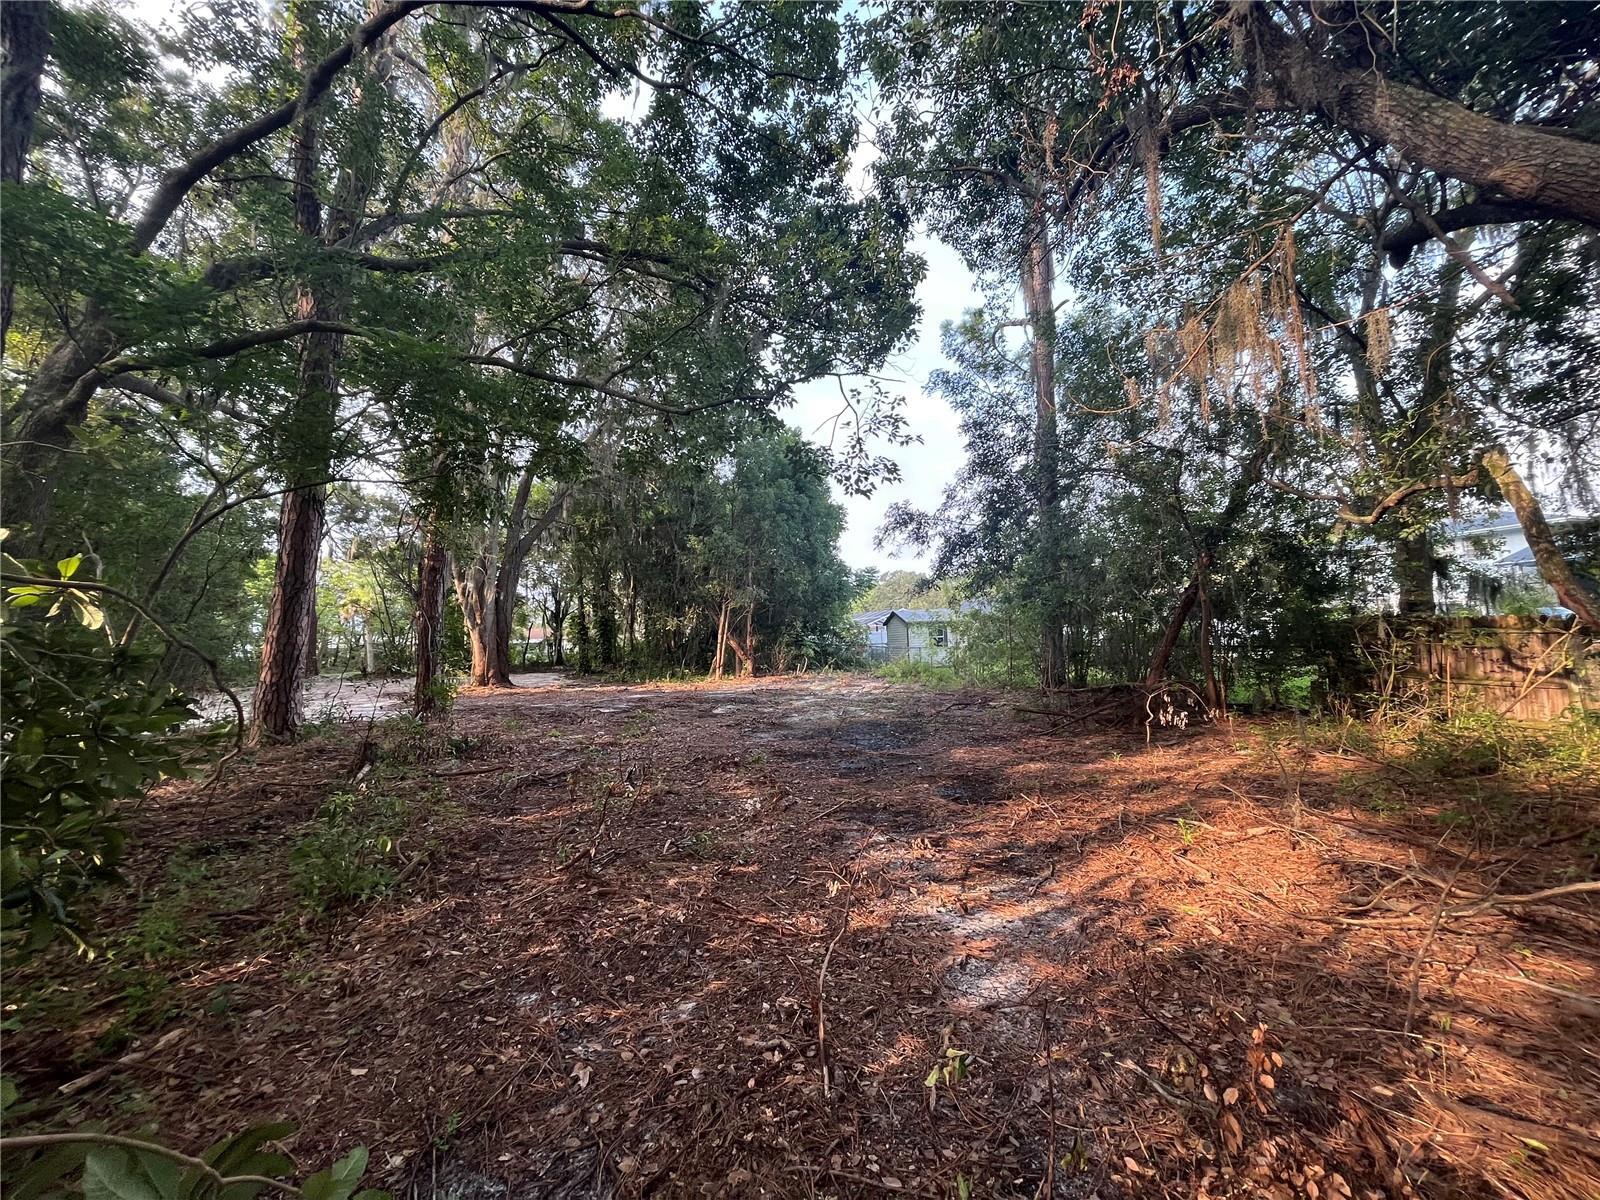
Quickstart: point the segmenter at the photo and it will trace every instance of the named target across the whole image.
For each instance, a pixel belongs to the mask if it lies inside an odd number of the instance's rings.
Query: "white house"
[[[1541,578],[1535,558],[1513,510],[1505,508],[1491,514],[1447,522],[1441,530],[1443,536],[1442,553],[1456,568],[1438,589],[1437,600],[1444,609],[1465,606],[1491,612],[1497,611],[1497,600],[1506,586],[1539,586]],[[1568,515],[1547,514],[1548,523],[1556,530],[1593,518]]]
[[[904,658],[933,663],[948,662],[949,652],[959,641],[955,624],[961,614],[977,606],[969,602],[958,610],[946,608],[932,609],[899,608],[854,614],[853,620],[865,630],[868,658],[876,661]]]

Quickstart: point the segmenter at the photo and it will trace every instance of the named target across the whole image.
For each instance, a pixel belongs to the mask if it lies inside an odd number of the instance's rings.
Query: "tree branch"
[[[566,387],[590,391],[605,395],[664,414],[685,416],[729,406],[752,399],[747,396],[736,396],[691,406],[670,406],[648,399],[637,392],[618,387],[603,380],[587,376],[563,375],[538,369],[505,359],[487,355],[465,355],[459,357],[462,362],[505,370],[525,377]]]
[[[1552,218],[1559,216],[1536,204],[1518,201],[1485,199],[1470,202],[1431,214],[1433,225],[1446,233],[1466,228]],[[1396,268],[1404,266],[1415,249],[1437,235],[1417,216],[1410,221],[1382,238],[1381,247]]]

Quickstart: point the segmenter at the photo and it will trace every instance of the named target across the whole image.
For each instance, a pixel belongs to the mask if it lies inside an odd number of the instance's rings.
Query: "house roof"
[[[955,615],[954,610],[948,608],[922,609],[903,608],[892,610],[893,614],[898,616],[909,624],[924,624],[951,620]]]
[[[1513,510],[1506,506],[1491,513],[1455,518],[1444,522],[1443,529],[1446,535],[1453,538],[1488,535],[1496,532],[1517,528],[1518,522]]]
[[[1536,565],[1536,560],[1530,547],[1524,547],[1519,550],[1504,556],[1496,561],[1495,566],[1501,568],[1528,566]]]
[[[1446,521],[1443,525],[1443,532],[1450,538],[1481,537],[1519,530],[1520,523],[1513,509],[1504,507],[1491,513]],[[1545,518],[1551,526],[1562,526],[1592,519],[1582,514],[1560,513],[1545,511]]]
[[[898,616],[908,624],[927,624],[951,621],[962,615],[975,611],[987,611],[990,605],[985,601],[965,601],[957,608],[935,608],[929,609],[899,608],[854,614],[852,619],[858,623],[870,625],[883,623],[892,615]]]

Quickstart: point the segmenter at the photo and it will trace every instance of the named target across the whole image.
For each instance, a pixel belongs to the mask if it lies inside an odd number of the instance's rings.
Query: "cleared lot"
[[[1458,778],[1360,759],[1284,724],[1242,723],[1182,734],[1055,729],[990,693],[929,691],[850,676],[728,686],[568,686],[464,696],[446,732],[359,721],[324,739],[229,766],[220,782],[174,786],[138,815],[135,886],[107,902],[110,954],[95,963],[34,965],[9,981],[27,1059],[7,1063],[34,1097],[79,1080],[67,1104],[121,1126],[152,1121],[185,1146],[263,1115],[298,1121],[294,1151],[310,1162],[359,1140],[390,1188],[476,1196],[692,1194],[1005,1196],[1226,1195],[1585,1195],[1600,1171],[1600,923],[1590,891],[1515,900],[1594,875],[1593,782],[1529,783],[1502,773]],[[395,798],[405,813],[388,894],[317,916],[294,891],[295,847],[333,793]],[[163,912],[206,931],[200,943],[159,941]]]

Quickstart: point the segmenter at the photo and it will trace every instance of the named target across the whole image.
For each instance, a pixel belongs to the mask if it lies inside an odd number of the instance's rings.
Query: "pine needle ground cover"
[[[1584,1197],[1600,1184],[1600,919],[1592,730],[1557,730],[1543,758],[1520,733],[1493,763],[1450,756],[1447,728],[1385,745],[1353,728],[1256,721],[1154,732],[1061,729],[1011,695],[826,676],[714,685],[568,686],[468,692],[445,723],[369,718],[228,764],[221,778],[167,785],[131,818],[131,886],[107,894],[95,915],[99,955],[86,964],[62,950],[7,972],[6,1015],[17,1036],[5,1067],[27,1103],[11,1132],[96,1120],[193,1150],[250,1119],[287,1118],[301,1129],[286,1149],[316,1163],[357,1142],[371,1148],[371,1179],[402,1196],[1485,1196]],[[347,880],[328,855],[360,864]]]

